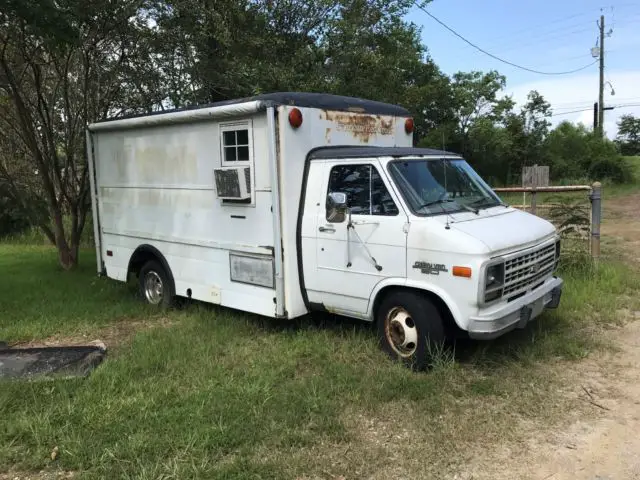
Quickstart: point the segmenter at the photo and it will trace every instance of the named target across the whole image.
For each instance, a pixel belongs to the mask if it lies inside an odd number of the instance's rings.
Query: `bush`
[[[614,183],[632,183],[634,180],[634,174],[632,166],[625,158],[619,157],[607,158],[596,161],[591,164],[589,171],[590,177],[596,180],[609,180]]]
[[[29,223],[19,210],[13,201],[6,194],[0,187],[0,237],[3,237],[19,233],[25,230],[29,227]]]

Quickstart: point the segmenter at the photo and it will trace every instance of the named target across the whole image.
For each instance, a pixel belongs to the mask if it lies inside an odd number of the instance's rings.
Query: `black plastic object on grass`
[[[32,380],[46,378],[85,377],[103,361],[107,349],[103,346],[65,346],[21,348],[7,348],[6,344],[0,343],[0,379],[19,379]]]

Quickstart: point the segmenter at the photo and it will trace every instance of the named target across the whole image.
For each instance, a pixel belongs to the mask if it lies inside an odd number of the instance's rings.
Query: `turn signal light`
[[[300,127],[303,121],[303,117],[301,112],[298,108],[293,108],[290,112],[288,116],[290,125],[294,128],[296,129]]]
[[[455,276],[467,278],[471,278],[472,274],[472,270],[470,267],[454,266],[452,270],[453,275]]]

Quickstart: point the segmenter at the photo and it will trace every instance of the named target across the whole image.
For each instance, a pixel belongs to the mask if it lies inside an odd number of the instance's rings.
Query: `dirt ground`
[[[464,474],[458,476],[459,480],[483,479],[502,480],[528,479],[543,480],[625,480],[640,479],[640,312],[619,311],[630,320],[625,326],[611,333],[617,352],[595,354],[571,367],[569,378],[575,379],[574,391],[592,407],[592,415],[576,415],[571,424],[563,431],[533,433],[525,451],[513,451],[506,446],[487,451],[483,458],[472,463]],[[611,239],[624,248],[624,255],[629,261],[640,264],[640,193],[608,201],[605,208],[601,237]]]

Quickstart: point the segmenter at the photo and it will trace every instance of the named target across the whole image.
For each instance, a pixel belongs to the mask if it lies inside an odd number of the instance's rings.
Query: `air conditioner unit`
[[[227,168],[218,168],[214,169],[214,174],[217,194],[217,198],[225,200],[245,200],[251,198],[251,190],[250,167],[229,167]]]

